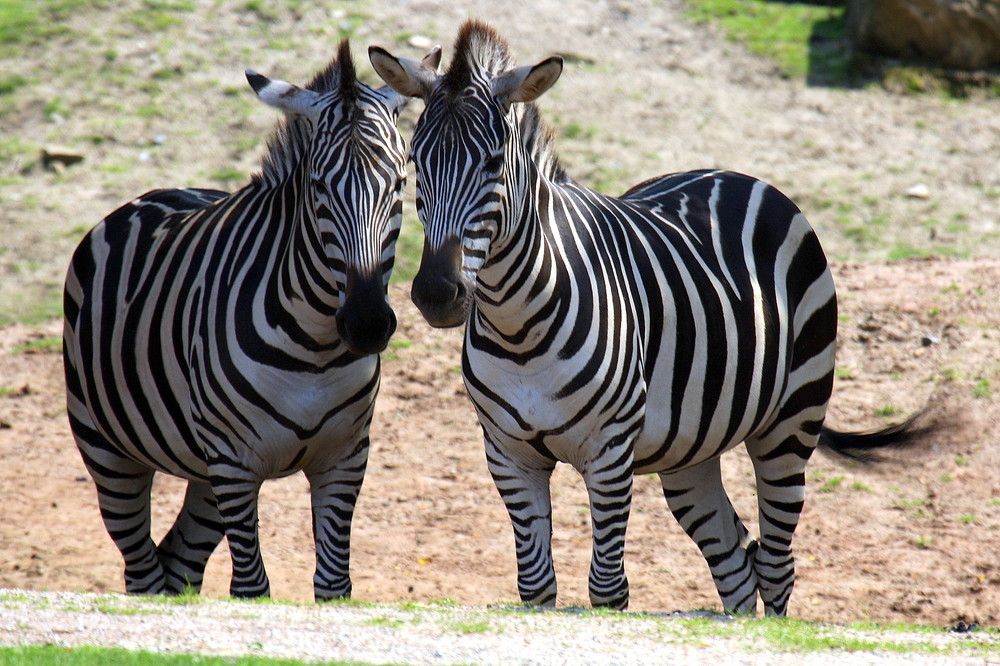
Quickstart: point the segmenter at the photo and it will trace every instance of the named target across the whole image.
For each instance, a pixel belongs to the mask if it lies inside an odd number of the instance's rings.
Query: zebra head
[[[440,74],[427,62],[395,57],[380,47],[369,47],[370,60],[381,77],[400,94],[424,99],[425,107],[415,128],[410,153],[416,168],[418,214],[424,226],[425,239],[420,268],[412,284],[411,299],[432,326],[447,327],[463,324],[472,303],[480,269],[508,245],[520,215],[519,206],[526,183],[526,159],[518,134],[518,123],[513,104],[532,101],[554,84],[562,70],[562,59],[554,56],[534,66],[514,67],[506,42],[490,26],[472,19],[462,26],[455,44],[455,58],[446,73]]]
[[[306,245],[332,274],[331,282],[338,298],[335,319],[338,334],[352,353],[363,355],[382,352],[396,328],[396,318],[388,302],[387,287],[394,261],[395,245],[401,223],[401,191],[406,177],[406,148],[396,126],[397,115],[408,99],[387,86],[374,90],[358,80],[347,40],[341,43],[337,57],[305,89],[246,70],[247,79],[262,102],[286,112],[287,118],[275,141],[301,145],[301,150],[285,150],[301,154],[298,201],[306,224]],[[282,147],[272,145],[270,169],[281,170]]]

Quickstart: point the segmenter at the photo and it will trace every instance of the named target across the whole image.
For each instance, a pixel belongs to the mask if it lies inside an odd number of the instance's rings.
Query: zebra
[[[258,539],[258,492],[263,481],[303,471],[309,480],[316,553],[314,593],[318,601],[351,595],[349,564],[351,521],[367,464],[370,425],[380,380],[378,352],[384,349],[397,324],[386,295],[401,218],[407,151],[395,123],[407,99],[386,86],[375,90],[359,81],[346,39],[331,62],[304,88],[247,70],[246,78],[259,99],[286,114],[270,140],[261,167],[246,186],[230,194],[210,189],[161,189],[148,192],[112,212],[84,237],[71,259],[64,290],[64,357],[70,427],[94,484],[104,525],[123,557],[126,592],[140,594],[200,592],[207,560],[224,535],[232,556],[231,594],[236,597],[270,596]],[[183,505],[169,532],[155,545],[150,532],[151,484],[156,471],[188,480]]]
[[[552,525],[549,481],[556,462],[570,463],[583,476],[589,497],[594,542],[588,584],[592,605],[626,609],[630,595],[623,564],[634,474],[656,473],[672,514],[702,551],[726,612],[756,614],[758,594],[767,615],[784,616],[795,577],[791,541],[803,506],[806,463],[818,443],[857,456],[917,440],[926,431],[911,421],[874,433],[840,433],[822,425],[832,389],[838,308],[833,280],[818,238],[799,209],[775,188],[745,174],[701,169],[652,178],[615,197],[605,196],[572,181],[553,154],[553,136],[533,102],[556,82],[564,65],[557,55],[532,66],[515,67],[506,41],[490,26],[473,18],[460,27],[453,61],[442,75],[422,63],[370,46],[369,56],[378,74],[401,94],[424,99],[425,107],[414,129],[410,151],[417,179],[416,207],[426,235],[420,267],[411,287],[411,299],[432,327],[466,326],[462,358],[463,377],[483,430],[488,467],[514,528],[519,598],[530,605],[555,605],[557,589],[551,549]],[[737,515],[721,483],[720,456],[743,441],[752,460],[757,484],[760,534],[754,539]]]

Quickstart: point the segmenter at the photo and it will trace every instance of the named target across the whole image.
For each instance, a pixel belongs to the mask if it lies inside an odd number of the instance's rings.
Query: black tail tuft
[[[928,437],[940,428],[938,424],[925,420],[926,411],[921,411],[903,422],[881,429],[869,431],[840,432],[827,427],[822,428],[818,445],[825,450],[847,458],[866,463],[883,461],[879,452],[888,449],[900,449],[926,442]]]

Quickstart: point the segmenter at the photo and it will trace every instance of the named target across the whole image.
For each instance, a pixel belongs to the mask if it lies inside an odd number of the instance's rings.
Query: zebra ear
[[[563,66],[563,59],[559,56],[553,56],[533,66],[523,66],[510,71],[493,80],[493,93],[508,105],[519,102],[529,102],[535,100],[550,88],[558,79],[562,72]]]
[[[245,73],[249,83],[259,98],[265,103],[286,113],[297,114],[311,118],[315,117],[318,110],[317,102],[320,95],[313,91],[307,90],[281,80],[273,80],[248,69]]]
[[[369,54],[372,65],[381,78],[398,93],[410,97],[426,98],[432,91],[437,78],[437,70],[441,57],[441,49],[438,45],[419,62],[406,58],[396,58],[383,48],[376,46],[369,46]]]

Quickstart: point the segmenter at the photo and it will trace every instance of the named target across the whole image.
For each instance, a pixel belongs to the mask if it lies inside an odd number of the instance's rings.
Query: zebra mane
[[[538,171],[550,181],[564,184],[572,180],[566,172],[560,163],[554,149],[554,130],[544,122],[538,109],[534,102],[522,104],[516,106],[522,144],[529,154]]]
[[[468,19],[461,27],[454,46],[455,55],[442,80],[442,84],[448,92],[457,93],[470,84],[473,70],[484,70],[493,74],[498,74],[513,68],[514,64],[507,41],[489,25],[477,19]]]
[[[283,182],[297,168],[312,138],[312,127],[308,120],[300,116],[290,115],[280,120],[267,143],[267,149],[262,159],[261,171],[253,176],[252,180],[254,184]],[[358,82],[355,65],[351,54],[349,41],[345,39],[340,43],[337,54],[324,69],[319,72],[305,88],[320,93],[339,91],[340,101],[353,113],[358,95]]]

